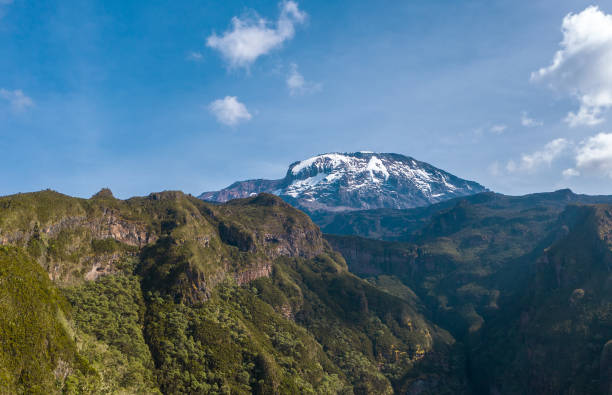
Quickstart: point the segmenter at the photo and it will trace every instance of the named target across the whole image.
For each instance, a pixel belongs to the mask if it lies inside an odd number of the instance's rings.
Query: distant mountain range
[[[485,187],[475,182],[462,179],[429,164],[400,154],[363,152],[351,153],[329,153],[316,156],[291,164],[284,179],[275,180],[257,179],[237,182],[219,191],[202,193],[199,197],[205,201],[224,202],[232,199],[249,197],[262,192],[272,193],[279,196],[294,206],[310,213],[317,212],[333,212],[383,208],[404,209],[424,206],[454,198],[471,195],[487,191]]]

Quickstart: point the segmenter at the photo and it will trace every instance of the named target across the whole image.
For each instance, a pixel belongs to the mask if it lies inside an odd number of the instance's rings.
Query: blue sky
[[[49,188],[84,198],[107,186],[121,198],[167,189],[178,189],[194,194],[221,188],[244,178],[281,178],[291,162],[326,152],[367,150],[410,155],[503,193],[520,194],[569,187],[580,193],[612,194],[612,122],[612,5],[590,1],[334,1],[89,1],[35,2],[28,0],[0,0],[0,195]]]

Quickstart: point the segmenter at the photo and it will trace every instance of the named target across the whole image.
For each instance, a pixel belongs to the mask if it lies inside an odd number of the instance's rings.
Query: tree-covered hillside
[[[465,345],[472,391],[481,394],[541,394],[610,393],[610,374],[609,341],[612,337],[612,205],[567,205],[572,199],[558,199],[561,193],[511,197],[491,195],[467,198],[435,213],[410,237],[410,242],[395,242],[364,239],[357,236],[326,236],[327,240],[344,255],[351,271],[392,291],[408,286],[425,304],[432,320],[449,331]]]
[[[16,313],[0,317],[0,349],[16,351],[2,353],[0,370],[8,392],[73,393],[264,393],[336,393],[357,394],[423,391],[434,393],[466,393],[465,362],[453,337],[424,317],[421,301],[388,292],[349,273],[343,258],[331,249],[309,217],[273,196],[265,194],[216,206],[178,192],[163,192],[126,200],[116,200],[107,189],[88,199],[77,199],[49,191],[0,198],[0,241],[5,245],[0,270],[0,282],[26,281],[25,285],[2,288],[7,310]],[[24,335],[29,329],[38,331],[38,337]],[[22,316],[32,305],[37,314]],[[22,280],[23,270],[36,278]],[[30,369],[26,363],[35,363],[37,370]]]
[[[566,191],[515,198],[486,193],[408,213],[394,213],[391,222],[370,212],[363,219],[378,221],[380,234],[393,234],[407,217],[406,241],[384,241],[351,236],[324,236],[308,216],[267,193],[222,204],[210,204],[179,192],[163,192],[126,200],[116,200],[107,189],[88,199],[77,199],[51,191],[0,197],[0,334],[0,393],[293,394],[429,394],[544,394],[609,393],[612,380],[612,206],[603,205],[572,205],[573,200],[606,199],[575,196]]]

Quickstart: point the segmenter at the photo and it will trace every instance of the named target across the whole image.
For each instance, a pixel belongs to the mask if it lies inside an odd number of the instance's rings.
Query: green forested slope
[[[32,294],[30,303],[43,303],[48,313],[34,316],[20,328],[38,328],[54,333],[32,343],[33,348],[2,355],[0,370],[12,387],[27,392],[42,386],[43,392],[110,393],[388,393],[420,390],[431,393],[465,393],[464,361],[452,336],[424,318],[421,301],[392,295],[349,273],[342,257],[333,252],[309,218],[272,195],[263,195],[215,206],[178,192],[164,192],[123,201],[113,198],[109,191],[102,191],[90,199],[76,199],[51,191],[0,197],[0,242],[16,252],[2,261],[3,278],[14,278],[27,261],[53,299]],[[25,381],[16,366],[29,355],[38,351],[37,347],[64,350],[60,353],[41,354],[41,375]],[[3,331],[0,335],[0,349],[27,346],[27,340]],[[3,289],[9,299],[19,297],[16,287]],[[11,321],[2,316],[0,324],[11,328]],[[58,373],[67,369],[70,373],[57,379]]]
[[[432,320],[449,331],[465,345],[472,390],[477,393],[540,394],[608,393],[610,385],[609,341],[612,337],[612,309],[611,206],[563,205],[556,197],[532,196],[476,202],[466,199],[434,215],[409,242],[393,242],[364,239],[354,236],[326,236],[327,240],[345,256],[351,270],[390,292],[410,298],[412,289],[426,306]]]
[[[379,241],[351,236],[324,236],[307,216],[273,196],[265,194],[220,205],[209,204],[179,192],[154,193],[146,197],[118,200],[105,190],[90,199],[76,199],[51,191],[0,197],[0,393],[130,393],[257,394],[526,393],[608,393],[612,382],[612,277],[612,209],[608,206],[566,206],[567,195],[532,195],[522,199],[488,194],[459,201],[443,209],[432,210],[406,242]]]
[[[67,302],[49,280],[44,270],[19,249],[14,247],[0,246],[0,336],[0,393],[31,393],[42,394],[49,393],[62,386],[75,375],[89,375],[90,368],[85,360],[80,357],[66,323],[65,317],[69,310]]]

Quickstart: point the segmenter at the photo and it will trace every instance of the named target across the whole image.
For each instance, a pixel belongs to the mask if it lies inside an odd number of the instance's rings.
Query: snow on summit
[[[389,177],[389,173],[387,169],[382,162],[382,161],[375,156],[372,156],[368,162],[366,169],[371,172],[370,173],[373,180],[374,178],[374,172],[382,173],[386,181]]]
[[[308,169],[314,165],[317,169],[332,168],[336,168],[342,165],[350,164],[351,160],[349,156],[342,154],[333,154],[326,154],[320,155],[298,162],[291,167],[291,171],[293,175],[297,175],[304,169]]]
[[[249,196],[253,193],[267,192],[276,194],[295,206],[306,211],[337,211],[382,208],[394,208],[401,209],[427,205],[452,198],[487,191],[484,187],[474,182],[461,179],[445,171],[403,155],[388,153],[375,153],[366,151],[351,153],[328,153],[315,156],[292,164],[282,180],[254,180],[235,183],[222,191],[205,193],[200,196],[203,200],[224,201],[234,198]]]

